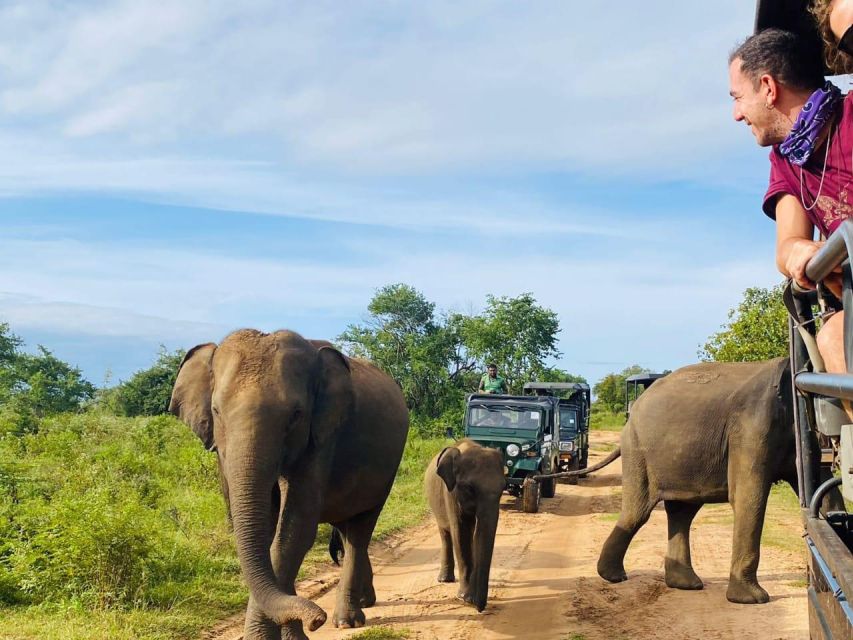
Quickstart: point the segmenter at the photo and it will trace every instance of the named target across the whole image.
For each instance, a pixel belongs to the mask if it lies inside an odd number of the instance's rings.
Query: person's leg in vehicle
[[[816,337],[818,348],[824,360],[826,371],[830,373],[847,373],[844,345],[844,312],[840,311],[830,316],[824,323]],[[853,420],[853,405],[847,401],[843,401],[842,403],[849,417]]]

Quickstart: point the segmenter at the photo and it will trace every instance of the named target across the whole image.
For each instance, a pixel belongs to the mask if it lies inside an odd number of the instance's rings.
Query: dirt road
[[[629,580],[618,584],[605,583],[594,571],[598,553],[620,510],[620,461],[575,486],[558,485],[556,498],[543,500],[539,514],[521,514],[510,496],[504,496],[495,548],[488,608],[480,614],[454,600],[457,584],[437,584],[439,539],[431,521],[372,551],[378,605],[366,611],[369,626],[381,625],[409,632],[408,638],[462,640],[529,638],[567,640],[621,640],[655,638],[664,640],[711,639],[785,640],[808,638],[804,554],[795,546],[764,544],[758,577],[771,596],[771,603],[760,606],[734,605],[725,600],[731,545],[731,519],[728,505],[704,507],[695,523],[692,537],[694,566],[707,585],[702,592],[687,592],[668,589],[663,582],[663,560],[666,547],[666,523],[664,510],[658,508],[633,542],[626,559]],[[314,598],[330,615],[334,608],[333,571],[300,585],[300,593]],[[591,460],[602,459],[618,438],[618,433],[596,432]],[[346,638],[364,630],[336,630],[328,624],[310,637],[316,640]],[[780,524],[789,538],[796,537],[799,527],[795,518],[775,518],[777,536]],[[232,640],[240,637],[236,621],[211,637]]]

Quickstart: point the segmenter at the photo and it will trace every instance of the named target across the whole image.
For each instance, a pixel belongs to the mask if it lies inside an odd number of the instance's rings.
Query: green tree
[[[0,322],[0,402],[8,402],[18,379],[16,368],[19,356],[19,350],[23,345],[23,340],[16,335],[12,333],[8,324]]]
[[[728,312],[728,322],[722,326],[720,331],[712,335],[698,353],[700,359],[706,361],[722,361],[726,362],[763,360],[788,355],[788,339],[787,312],[782,301],[783,284],[769,289],[757,287],[747,289],[738,307]]]
[[[367,357],[391,375],[400,384],[410,409],[419,416],[436,418],[460,397],[454,382],[466,366],[461,360],[462,352],[458,345],[459,335],[458,326],[447,321],[439,322],[435,316],[435,306],[413,287],[403,284],[391,284],[378,290],[368,305],[369,316],[363,324],[350,326],[337,338],[348,352],[356,356]]]
[[[559,322],[556,312],[538,305],[531,293],[525,293],[515,297],[487,296],[487,308],[482,314],[470,318],[464,323],[463,340],[469,352],[481,365],[493,360],[497,364],[501,375],[505,377],[510,393],[520,393],[524,382],[539,378],[546,370],[545,359],[555,357],[561,355],[556,346]]]
[[[36,354],[19,353],[13,366],[13,373],[15,380],[13,388],[13,395],[19,396],[20,401],[38,417],[61,412],[78,410],[83,403],[93,399],[96,390],[95,385],[84,379],[79,368],[72,366],[57,358],[46,348],[39,344]]]
[[[636,364],[623,369],[621,373],[611,373],[605,376],[594,385],[593,392],[596,398],[594,405],[596,409],[602,410],[614,413],[623,411],[625,404],[626,378],[632,375],[643,373],[647,370]]]
[[[151,367],[136,372],[126,381],[121,383],[107,393],[105,402],[116,414],[130,417],[159,415],[166,412],[179,368],[185,354],[185,350],[168,351],[162,344],[156,360]]]
[[[550,367],[545,367],[536,380],[536,381],[543,382],[570,383],[587,383],[587,379],[583,376],[572,374],[558,368]]]

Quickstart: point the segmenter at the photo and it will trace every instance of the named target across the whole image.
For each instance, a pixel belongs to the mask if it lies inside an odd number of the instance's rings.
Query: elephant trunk
[[[264,614],[277,624],[282,625],[292,621],[300,621],[307,630],[314,631],[325,623],[326,615],[322,609],[309,600],[285,593],[278,584],[271,562],[270,549],[276,514],[271,513],[273,484],[277,481],[277,469],[274,463],[263,464],[256,455],[252,457],[232,456],[229,453],[228,478],[232,520],[239,560],[242,572],[251,594]]]
[[[497,526],[499,509],[497,504],[484,506],[478,509],[474,536],[473,553],[474,573],[473,571],[471,595],[473,603],[480,613],[485,609],[488,596],[490,570]]]

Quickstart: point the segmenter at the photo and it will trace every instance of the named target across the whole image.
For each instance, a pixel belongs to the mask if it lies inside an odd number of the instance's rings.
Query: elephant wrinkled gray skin
[[[760,362],[738,363],[705,363],[682,368],[655,383],[637,399],[621,438],[623,488],[621,516],[601,550],[597,572],[611,583],[627,579],[623,563],[630,540],[648,519],[655,505],[663,499],[668,520],[668,549],[665,561],[665,579],[668,586],[681,589],[701,589],[704,585],[692,568],[689,543],[690,524],[703,503],[731,502],[734,513],[733,547],[727,599],[735,603],[766,603],[770,597],[757,581],[761,535],[769,490],[774,481],[785,480],[797,489],[790,372],[787,358]]]
[[[170,411],[190,426],[208,449],[217,451],[223,492],[234,531],[241,569],[250,591],[244,639],[255,640],[306,638],[302,626],[313,631],[324,623],[327,614],[311,601],[295,596],[294,581],[304,556],[314,542],[319,521],[331,523],[341,532],[346,552],[333,619],[336,626],[353,627],[365,624],[362,608],[374,605],[373,576],[367,548],[377,519],[392,486],[408,432],[408,414],[400,388],[391,378],[369,363],[345,357],[326,341],[308,341],[289,330],[268,334],[244,328],[227,336],[219,346],[210,343],[190,349],[182,364],[171,396]]]
[[[465,439],[439,453],[426,468],[424,483],[429,503],[438,526],[442,544],[441,566],[438,578],[439,582],[454,582],[454,553],[460,572],[460,586],[458,597],[483,611],[487,603],[489,575],[498,519],[500,498],[505,486],[502,456],[497,450],[483,447],[473,441]]]

